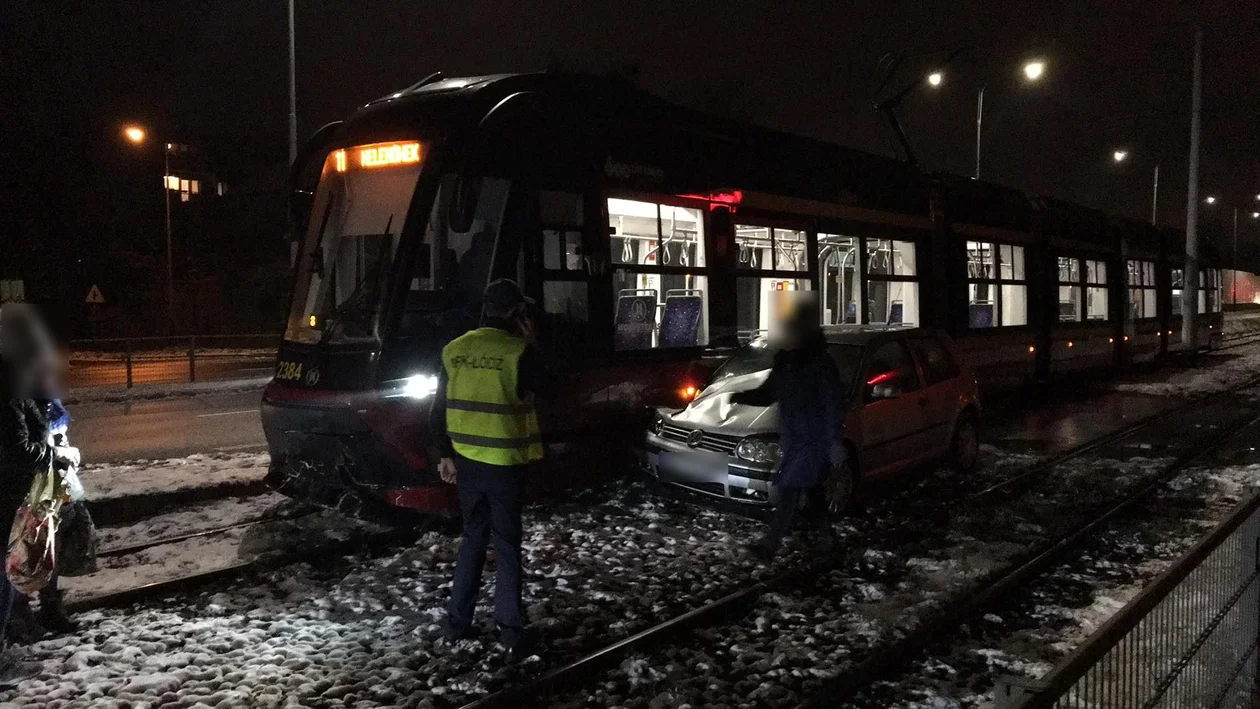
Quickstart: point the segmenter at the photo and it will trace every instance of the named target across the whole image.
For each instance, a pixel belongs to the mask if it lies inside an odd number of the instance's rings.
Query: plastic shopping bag
[[[46,585],[56,572],[56,540],[59,510],[68,497],[59,477],[50,464],[47,470],[35,476],[25,502],[19,510],[10,531],[5,567],[10,582],[24,595],[33,595]]]
[[[62,472],[61,479],[66,491],[69,501],[73,503],[83,503],[86,499],[86,494],[85,489],[78,475],[78,468],[72,467]]]
[[[72,501],[61,506],[56,535],[56,571],[60,576],[69,577],[88,575],[97,571],[97,532],[86,504],[80,501]]]

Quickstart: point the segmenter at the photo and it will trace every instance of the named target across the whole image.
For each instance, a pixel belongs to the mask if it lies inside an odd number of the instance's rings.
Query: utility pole
[[[1182,342],[1192,355],[1198,351],[1198,332],[1197,328],[1199,271],[1198,256],[1198,175],[1200,147],[1202,48],[1202,27],[1196,27],[1194,49],[1192,101],[1185,250],[1181,299],[1182,327]]]
[[[1154,173],[1152,197],[1151,225],[1156,225],[1157,221],[1158,194],[1159,178],[1159,173],[1160,167],[1157,163],[1154,168]]]
[[[289,114],[288,118],[289,162],[291,166],[296,160],[297,154],[297,127],[296,104],[295,53],[295,39],[294,0],[288,0],[287,4],[288,24],[288,52],[289,64],[288,68],[289,90]]]
[[[172,229],[170,195],[171,191],[170,181],[171,177],[169,156],[173,146],[170,142],[163,142],[163,148],[164,164],[163,187],[165,202],[166,267],[167,303],[169,335],[174,336],[176,332],[176,318],[174,293],[173,272]],[[179,189],[178,180],[175,189]]]

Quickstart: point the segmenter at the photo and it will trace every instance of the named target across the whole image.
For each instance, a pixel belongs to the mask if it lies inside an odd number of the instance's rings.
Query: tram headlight
[[[777,442],[763,437],[748,437],[740,441],[735,450],[735,454],[740,459],[756,463],[777,464],[781,458],[781,448]]]
[[[417,374],[406,378],[403,383],[402,392],[403,396],[416,399],[423,399],[432,396],[436,393],[439,381],[437,375],[425,374]]]

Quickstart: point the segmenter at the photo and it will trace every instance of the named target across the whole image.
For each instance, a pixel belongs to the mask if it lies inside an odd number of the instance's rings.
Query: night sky
[[[1202,190],[1229,200],[1260,208],[1260,9],[1254,0],[1222,0],[1213,3],[993,2],[454,2],[297,0],[299,136],[438,69],[450,75],[537,70],[550,66],[597,71],[636,67],[639,84],[653,92],[702,108],[748,118],[765,125],[885,154],[892,152],[890,134],[870,108],[877,61],[886,51],[969,48],[947,71],[942,88],[915,92],[905,101],[902,118],[926,168],[971,174],[976,88],[986,82],[984,177],[1134,217],[1149,216],[1151,168],[1161,163],[1161,222],[1184,222],[1193,24],[1206,29]],[[91,201],[111,192],[91,187],[126,173],[127,147],[117,139],[121,126],[132,120],[207,152],[230,182],[284,160],[286,152],[285,13],[283,0],[199,1],[167,0],[160,2],[8,3],[2,25],[4,172],[4,225],[65,199]],[[1047,77],[1035,87],[1022,83],[1018,67],[1029,56],[1047,61]],[[1131,156],[1122,166],[1111,163],[1111,151],[1122,146]]]

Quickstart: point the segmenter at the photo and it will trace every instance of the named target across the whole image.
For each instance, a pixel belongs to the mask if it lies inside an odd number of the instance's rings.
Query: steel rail
[[[292,521],[316,514],[320,510],[310,510],[253,519],[203,530],[168,536],[136,544],[108,547],[97,552],[97,558],[107,558],[123,556],[141,552],[155,547],[167,545],[194,539],[224,534],[241,528],[275,522]]]

